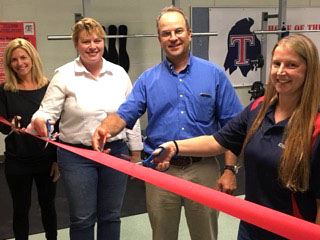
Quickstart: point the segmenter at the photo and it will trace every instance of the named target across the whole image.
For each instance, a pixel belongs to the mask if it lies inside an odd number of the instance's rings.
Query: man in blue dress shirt
[[[144,150],[147,155],[153,152],[156,147],[167,141],[184,139],[204,135],[211,135],[242,110],[242,106],[231,84],[222,69],[210,62],[193,56],[189,50],[191,39],[191,30],[183,10],[173,7],[168,7],[162,10],[157,20],[158,36],[160,44],[166,55],[166,59],[159,64],[147,70],[136,80],[133,89],[126,102],[122,104],[117,112],[109,115],[96,130],[92,140],[94,149],[98,150],[101,144],[106,140],[106,136],[113,136],[120,132],[124,127],[132,128],[139,117],[147,111],[148,117],[148,125],[146,129],[146,139],[144,143]],[[217,223],[218,211],[152,185],[146,183],[146,190],[147,208],[153,232],[153,240],[176,240],[178,235],[181,207],[184,206],[190,234],[193,240],[217,240]],[[225,154],[225,163],[232,166],[225,170],[221,177],[218,163],[215,158],[178,157],[171,160],[171,166],[166,173],[212,188],[216,188],[224,192],[232,194],[236,187],[235,171],[231,168],[236,165],[236,157],[230,151]]]

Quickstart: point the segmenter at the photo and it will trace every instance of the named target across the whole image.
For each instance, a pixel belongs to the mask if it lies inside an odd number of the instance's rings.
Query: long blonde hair
[[[20,38],[16,38],[8,43],[4,51],[3,60],[3,66],[5,74],[5,78],[4,89],[11,91],[18,91],[18,83],[19,79],[17,75],[11,66],[11,59],[13,51],[18,48],[24,49],[30,57],[32,62],[31,74],[32,78],[36,83],[38,88],[42,87],[48,83],[48,79],[44,76],[43,69],[40,57],[37,51],[32,44],[28,41],[24,39]]]
[[[306,63],[306,71],[305,80],[301,92],[301,96],[294,111],[285,128],[284,137],[285,148],[281,156],[279,168],[279,179],[283,186],[294,191],[299,191],[303,192],[309,189],[309,181],[311,162],[311,139],[314,127],[314,123],[319,106],[320,98],[320,74],[318,50],[312,41],[307,37],[300,34],[283,37],[274,47],[272,53],[272,59],[275,49],[279,46],[285,46],[293,51],[304,59]],[[243,150],[249,141],[260,126],[266,114],[267,110],[272,104],[276,104],[278,100],[276,90],[274,86],[271,82],[270,72],[269,77],[268,84],[263,103],[253,124],[246,137],[243,147]]]

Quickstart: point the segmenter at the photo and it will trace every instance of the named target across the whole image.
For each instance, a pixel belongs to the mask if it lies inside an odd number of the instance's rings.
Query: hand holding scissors
[[[158,164],[159,163],[153,162],[153,159],[157,157],[162,155],[165,151],[166,150],[162,147],[158,147],[162,149],[161,150],[159,153],[154,155],[152,153],[147,159],[143,160],[139,161],[141,162],[137,162],[137,164],[142,165],[146,167],[153,168],[151,169],[156,169],[156,168]]]
[[[21,118],[22,117],[17,115],[13,117],[11,121],[11,130],[8,135],[8,136],[14,132],[18,134],[19,134],[19,129],[21,126],[20,122]]]
[[[59,133],[57,132],[53,133],[54,129],[54,122],[53,122],[49,119],[46,120],[47,136],[45,138],[49,140],[55,141],[59,135]],[[46,148],[49,142],[46,142],[45,148]]]
[[[123,154],[121,155],[125,157],[125,158],[133,161],[137,163],[135,164],[141,165],[145,167],[151,168],[156,170],[158,163],[152,161],[155,159],[155,158],[161,156],[165,151],[165,149],[164,148],[160,146],[159,148],[161,149],[159,153],[155,154],[156,155],[151,154],[147,159],[138,161],[134,158]]]

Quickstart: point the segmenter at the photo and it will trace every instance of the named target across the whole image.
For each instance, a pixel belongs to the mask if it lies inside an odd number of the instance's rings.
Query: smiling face
[[[306,75],[306,61],[300,56],[291,49],[284,46],[278,45],[275,50],[272,58],[271,69],[271,79],[274,86],[279,96],[287,96],[296,97],[300,96],[305,79]]]
[[[182,15],[177,12],[167,12],[161,17],[158,23],[158,30],[159,34],[158,38],[161,46],[164,51],[165,51],[166,55],[169,60],[173,61],[177,59],[187,59],[189,55],[189,49],[191,38],[191,30],[187,30],[186,22]]]
[[[29,55],[24,49],[20,48],[16,48],[12,53],[10,61],[10,63],[12,70],[16,73],[19,80],[23,80],[29,78],[31,78],[31,74],[32,66],[33,66],[32,61]]]
[[[89,35],[86,30],[84,30],[80,32],[78,40],[78,43],[76,47],[79,53],[81,61],[85,66],[87,65],[91,65],[100,63],[101,61],[104,49],[104,40],[103,38],[98,36],[97,33],[93,32]]]

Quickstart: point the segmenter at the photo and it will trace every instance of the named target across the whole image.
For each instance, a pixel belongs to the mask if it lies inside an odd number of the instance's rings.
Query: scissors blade
[[[7,136],[11,135],[14,131],[13,129],[12,129]]]
[[[137,164],[154,169],[155,169],[158,164],[158,163],[153,162],[153,159],[157,157],[162,155],[165,151],[166,150],[162,147],[158,147],[162,149],[161,150],[159,153],[154,155],[152,153],[147,159],[143,160],[139,159],[123,154],[120,155],[122,156],[131,161],[131,162],[135,162]]]

